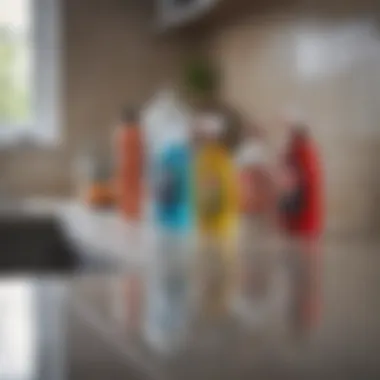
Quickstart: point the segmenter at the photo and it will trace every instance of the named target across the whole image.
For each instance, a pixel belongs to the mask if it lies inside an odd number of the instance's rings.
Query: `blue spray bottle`
[[[192,154],[189,139],[189,135],[186,126],[182,125],[173,125],[167,132],[167,136],[156,155],[154,174],[154,217],[157,227],[162,230],[169,232],[185,232],[191,229],[193,221],[193,214],[192,193],[191,188],[192,182],[191,178],[192,174]]]

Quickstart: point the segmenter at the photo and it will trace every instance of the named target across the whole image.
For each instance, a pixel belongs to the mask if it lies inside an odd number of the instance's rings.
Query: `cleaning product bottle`
[[[270,201],[274,201],[272,193],[270,175],[268,168],[268,155],[266,149],[265,144],[257,138],[249,138],[238,148],[237,161],[237,165],[239,170],[240,206],[240,212],[247,216],[252,216],[261,215],[267,211],[271,206]]]
[[[132,220],[136,220],[140,219],[142,215],[143,193],[143,160],[144,155],[142,137],[137,115],[134,110],[124,110],[120,122],[116,135],[116,190],[118,203],[123,215]]]
[[[228,150],[220,141],[224,127],[222,118],[217,115],[210,114],[200,117],[200,127],[202,131],[204,142],[197,152],[195,167],[196,190],[198,225],[201,234],[206,234],[218,238],[228,238],[234,235],[236,231],[236,227],[238,211],[237,184],[237,174],[234,165],[232,156]]]
[[[96,141],[89,141],[86,147],[83,149],[78,157],[75,161],[75,181],[78,187],[78,194],[82,201],[88,206],[94,208],[106,208],[114,206],[114,196],[112,186],[110,186],[110,177],[112,177],[109,161],[99,145],[94,142]]]
[[[149,161],[150,165],[150,188],[152,192],[153,219],[157,228],[169,231],[188,231],[192,224],[191,165],[191,154],[189,130],[189,117],[186,109],[172,91],[165,91],[160,93],[148,108],[145,114],[145,124],[148,147],[150,151]]]
[[[158,153],[155,172],[156,178],[156,188],[155,217],[157,224],[165,229],[176,231],[187,231],[191,226],[192,219],[191,172],[191,152],[187,137],[182,131],[178,130],[169,137],[167,142],[163,145],[162,150]]]
[[[205,262],[204,268],[213,268],[205,271],[206,287],[212,286],[209,290],[205,290],[203,294],[210,294],[213,298],[204,303],[210,305],[212,314],[224,312],[227,306],[234,279],[233,275],[235,262],[235,244],[238,216],[237,185],[237,175],[231,154],[221,142],[224,128],[224,119],[216,114],[206,114],[201,116],[198,123],[201,137],[203,141],[197,151],[195,166],[195,190],[197,221],[200,240],[200,249],[202,258]],[[208,278],[209,273],[213,273],[211,283]],[[215,266],[219,267],[215,273]]]
[[[240,225],[240,239],[243,245],[245,252],[248,248],[250,256],[256,256],[257,259],[268,256],[268,244],[270,237],[270,227],[273,223],[274,215],[274,211],[276,207],[276,198],[273,180],[270,172],[268,152],[265,143],[257,136],[247,136],[244,142],[239,148],[236,162],[239,172],[239,197]]]
[[[238,150],[236,163],[239,171],[239,209],[240,213],[239,224],[238,284],[234,305],[235,310],[243,320],[249,324],[257,325],[265,320],[266,306],[267,302],[266,297],[269,281],[271,251],[269,244],[271,237],[272,214],[276,204],[273,185],[269,169],[268,150],[263,140],[254,129],[245,138]]]

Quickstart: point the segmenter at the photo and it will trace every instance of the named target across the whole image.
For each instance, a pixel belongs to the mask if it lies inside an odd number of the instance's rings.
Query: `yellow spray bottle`
[[[195,158],[195,189],[198,235],[200,239],[201,262],[208,263],[202,267],[212,278],[210,285],[210,298],[206,303],[211,307],[213,312],[222,311],[227,305],[232,286],[231,282],[234,278],[235,260],[235,244],[237,232],[238,212],[238,203],[237,174],[231,154],[221,141],[225,126],[224,119],[218,114],[204,114],[199,117],[198,126],[202,139],[201,143],[197,150]],[[204,295],[208,294],[205,288]]]

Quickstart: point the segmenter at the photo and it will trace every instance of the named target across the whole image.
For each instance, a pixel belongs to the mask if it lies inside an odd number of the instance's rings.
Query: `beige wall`
[[[185,40],[179,36],[159,36],[153,31],[151,1],[141,0],[65,0],[64,8],[63,63],[64,106],[63,111],[62,140],[58,147],[44,148],[12,148],[8,153],[2,152],[0,158],[1,181],[0,186],[13,194],[34,195],[46,195],[69,194],[72,189],[72,172],[73,158],[87,140],[93,138],[104,143],[104,147],[108,146],[113,125],[123,104],[139,105],[145,102],[161,84],[165,85],[174,81],[186,49]]]
[[[299,12],[271,12],[242,19],[237,23],[224,24],[212,32],[206,44],[206,49],[220,65],[224,75],[221,95],[223,99],[238,108],[250,120],[258,120],[267,131],[273,146],[282,141],[284,130],[278,118],[286,107],[295,106],[303,112],[320,147],[326,178],[326,200],[329,232],[374,232],[378,227],[380,176],[377,172],[376,163],[379,157],[380,137],[380,40],[376,31],[367,32],[366,18],[352,17],[339,12],[339,7],[329,14],[325,8],[319,17],[307,17]]]

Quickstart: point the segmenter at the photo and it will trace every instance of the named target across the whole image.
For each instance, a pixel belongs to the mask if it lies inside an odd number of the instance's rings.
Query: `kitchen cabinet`
[[[188,29],[192,31],[202,32],[213,28],[225,25],[231,22],[240,22],[247,16],[256,13],[263,13],[270,9],[275,9],[281,6],[281,3],[271,2],[264,2],[260,0],[161,0],[154,0],[156,5],[156,24],[159,32],[175,31],[179,29]],[[294,0],[285,0],[286,4],[294,2]]]
[[[211,12],[218,4],[222,0],[156,0],[157,4],[157,11],[158,25],[159,29],[165,29],[182,26],[186,25],[198,20]]]

